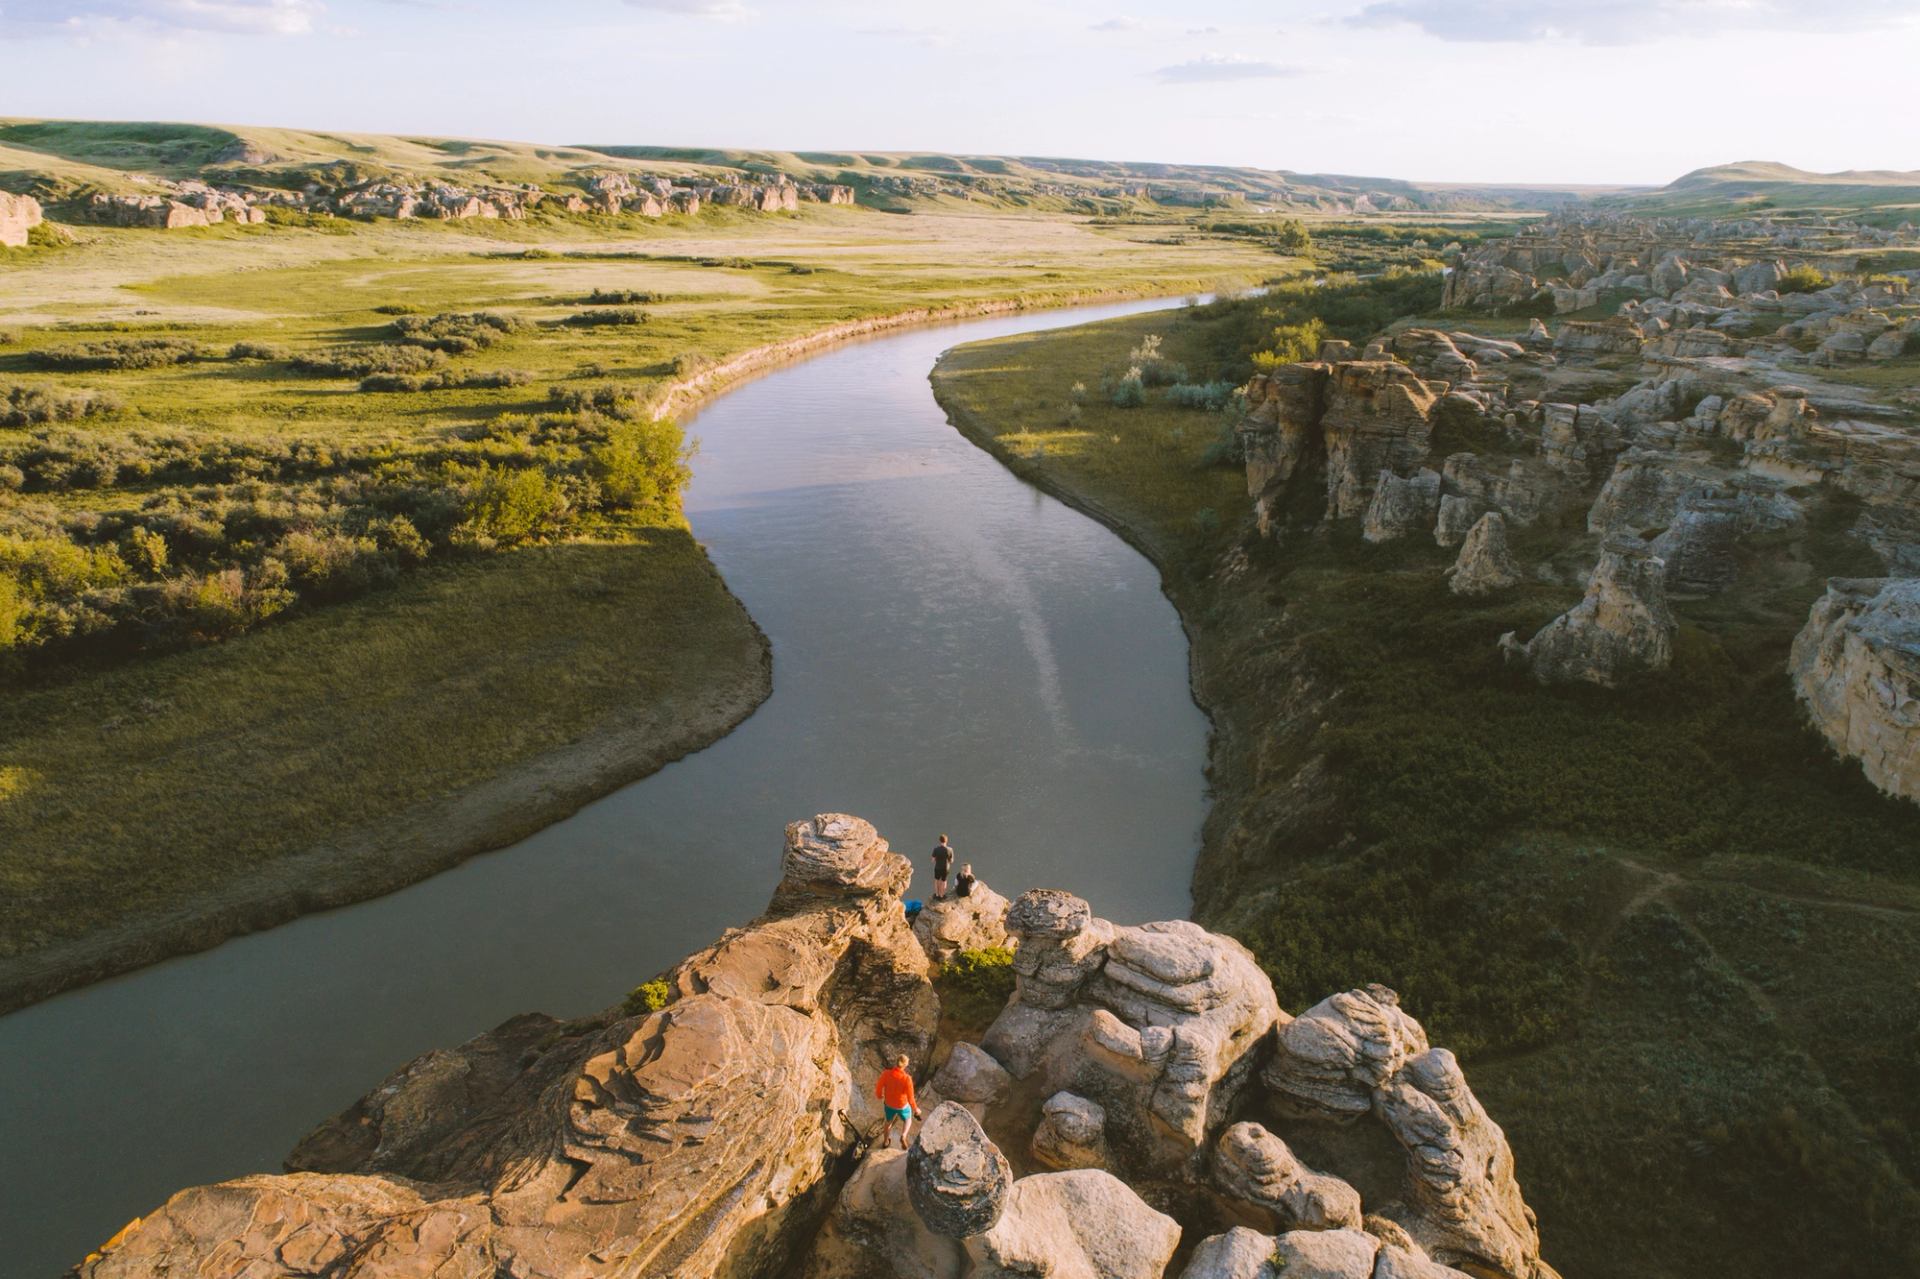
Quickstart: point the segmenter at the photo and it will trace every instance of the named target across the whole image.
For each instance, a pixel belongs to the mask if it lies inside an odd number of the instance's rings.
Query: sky
[[[0,116],[188,121],[567,143],[934,151],[1226,164],[1437,181],[1660,184],[1701,165],[1766,158],[1813,170],[1920,168],[1920,0],[1133,0],[181,0],[0,0]]]

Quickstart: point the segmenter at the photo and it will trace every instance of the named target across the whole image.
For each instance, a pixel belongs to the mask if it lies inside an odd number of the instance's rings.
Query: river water
[[[784,822],[826,810],[858,813],[917,861],[915,891],[926,890],[926,850],[943,831],[984,881],[1010,896],[1031,886],[1068,886],[1118,922],[1183,917],[1204,808],[1205,720],[1188,696],[1186,641],[1148,563],[1112,533],[1017,479],[955,432],[931,397],[926,375],[941,351],[962,341],[1083,322],[1167,304],[1135,303],[982,319],[906,331],[840,347],[733,389],[688,423],[702,443],[687,501],[692,528],[774,645],[775,693],[731,736],[525,840],[387,897],[314,916],[55,998],[0,1019],[0,1274],[50,1277],[179,1186],[275,1169],[298,1137],[422,1050],[457,1043],[529,1008],[575,1016],[598,1008],[761,909],[777,880]]]

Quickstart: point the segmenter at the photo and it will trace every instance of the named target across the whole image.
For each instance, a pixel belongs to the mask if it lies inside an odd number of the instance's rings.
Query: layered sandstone
[[[1788,668],[1796,691],[1814,725],[1841,755],[1857,760],[1868,779],[1886,793],[1920,801],[1920,580],[1910,579],[1834,579],[1816,603],[1792,647]]]

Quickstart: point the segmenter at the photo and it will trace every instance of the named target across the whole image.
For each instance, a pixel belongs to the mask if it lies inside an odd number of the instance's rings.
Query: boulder
[[[872,1151],[850,1177],[813,1246],[804,1269],[804,1279],[869,1279],[889,1275],[907,1279],[954,1279],[963,1274],[968,1261],[959,1240],[930,1231],[914,1209],[909,1196],[907,1173],[908,1153],[893,1147]]]
[[[28,244],[29,231],[43,221],[42,206],[32,196],[14,195],[0,190],[0,247],[24,247]]]
[[[1029,1153],[1037,1164],[1058,1170],[1107,1166],[1109,1156],[1105,1136],[1105,1110],[1096,1103],[1066,1091],[1056,1093],[1044,1103],[1041,1117],[1030,1143]]]
[[[925,1056],[938,1018],[927,958],[906,924],[898,895],[910,870],[863,821],[829,813],[792,827],[775,909],[667,973],[668,1004],[650,1013],[616,1008],[577,1024],[521,1017],[457,1049],[423,1056],[303,1141],[287,1161],[292,1173],[187,1189],[81,1266],[82,1279],[129,1279],[163,1273],[205,1279],[324,1273],[331,1279],[372,1279],[415,1274],[521,1274],[570,1279],[613,1273],[753,1277],[785,1273],[829,1203],[860,1132],[878,1118],[870,1097],[881,1061],[902,1051]]]
[[[1797,694],[1814,725],[1842,757],[1858,760],[1867,778],[1883,792],[1920,801],[1920,579],[1833,579],[1793,643],[1787,667]]]
[[[934,1109],[920,1126],[906,1157],[906,1179],[909,1200],[922,1222],[935,1234],[957,1239],[981,1234],[1000,1220],[1013,1182],[1010,1165],[970,1111],[949,1100]]]
[[[1003,1067],[990,1055],[974,1044],[960,1041],[954,1045],[946,1061],[928,1084],[930,1092],[942,1100],[956,1101],[968,1107],[979,1118],[983,1118],[985,1109],[1003,1098],[1013,1082]]]
[[[989,1231],[964,1240],[971,1263],[970,1279],[1161,1279],[1179,1241],[1180,1227],[1173,1219],[1152,1209],[1125,1183],[1101,1169],[1084,1169],[1031,1175],[1015,1182],[1000,1220]]]
[[[1473,526],[1463,543],[1455,564],[1448,569],[1449,588],[1455,595],[1476,596],[1490,594],[1514,585],[1522,580],[1522,575],[1508,548],[1505,519],[1498,511],[1487,511]]]
[[[1009,947],[1010,939],[1005,920],[1009,905],[1008,900],[977,879],[968,896],[950,895],[946,898],[926,902],[914,924],[914,932],[934,964],[948,963],[963,951]]]
[[[1363,1218],[1360,1194],[1344,1180],[1308,1169],[1281,1138],[1256,1123],[1244,1122],[1232,1126],[1221,1136],[1214,1153],[1213,1184],[1231,1214],[1259,1228],[1283,1230],[1326,1230],[1361,1226]]]
[[[1608,542],[1591,576],[1582,602],[1548,624],[1523,646],[1511,632],[1501,638],[1502,651],[1530,668],[1541,683],[1587,682],[1617,688],[1639,673],[1664,669],[1671,663],[1677,624],[1666,602],[1666,564],[1644,543],[1625,538]]]

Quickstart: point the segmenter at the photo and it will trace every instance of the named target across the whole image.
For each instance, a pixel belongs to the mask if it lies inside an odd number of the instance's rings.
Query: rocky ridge
[[[1378,986],[1335,996],[1294,1019],[1278,1007],[1267,979],[1238,944],[1183,922],[1117,927],[1065,892],[1037,889],[1006,906],[1003,928],[1019,945],[1015,994],[980,1044],[933,1042],[938,1010],[928,959],[901,908],[911,869],[865,821],[829,813],[788,827],[783,877],[766,914],[670,970],[648,1000],[571,1024],[529,1014],[456,1048],[420,1057],[300,1143],[285,1172],[183,1190],[79,1265],[83,1279],[162,1274],[195,1279],[619,1276],[970,1279],[1167,1279],[1182,1241],[1197,1244],[1179,1274],[1194,1279],[1286,1272],[1335,1279],[1551,1279],[1503,1137],[1446,1054]],[[1404,1181],[1380,1191],[1304,1165],[1287,1139],[1373,1122],[1402,1150]],[[880,1120],[871,1092],[882,1062],[902,1051],[923,1066],[944,1056],[911,1147],[862,1151]]]
[[[854,204],[853,188],[831,183],[797,183],[782,173],[765,182],[696,180],[679,183],[664,178],[605,172],[585,178],[582,189],[557,193],[532,183],[462,185],[441,181],[380,180],[335,187],[314,181],[297,190],[147,179],[157,190],[149,194],[93,193],[81,210],[90,221],[116,226],[170,228],[267,221],[266,208],[279,207],[316,215],[361,218],[460,220],[521,220],[543,205],[569,213],[634,214],[645,217],[698,213],[704,205],[745,208],[763,212],[796,211],[802,203]]]

